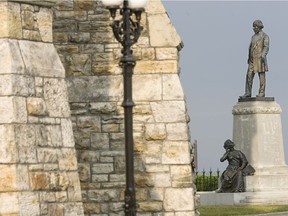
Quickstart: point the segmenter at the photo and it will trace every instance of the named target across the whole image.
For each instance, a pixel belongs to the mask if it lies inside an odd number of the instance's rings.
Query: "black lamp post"
[[[122,46],[122,56],[120,60],[120,64],[123,68],[124,88],[124,99],[122,105],[124,108],[125,139],[125,148],[126,170],[126,178],[125,201],[125,216],[135,216],[137,206],[136,201],[134,181],[134,152],[133,129],[133,109],[134,103],[132,97],[132,77],[136,61],[132,54],[131,46],[135,44],[140,36],[142,28],[140,25],[141,14],[144,10],[147,0],[102,0],[103,4],[110,10],[111,17],[113,18],[113,22],[112,27],[114,35],[117,40]],[[121,18],[120,20],[115,20],[116,12],[119,7],[120,9],[120,4],[123,4],[120,10]],[[135,14],[136,20],[132,19],[133,14]]]

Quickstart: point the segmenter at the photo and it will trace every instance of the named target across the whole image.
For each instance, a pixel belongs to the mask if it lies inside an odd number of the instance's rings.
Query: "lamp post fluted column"
[[[124,34],[123,49],[122,51],[123,55],[121,58],[120,63],[123,68],[123,75],[124,95],[124,99],[122,105],[124,109],[124,117],[125,137],[126,169],[126,178],[125,201],[125,215],[133,216],[136,215],[136,199],[134,181],[134,151],[133,128],[133,110],[134,104],[132,96],[132,76],[134,71],[135,63],[136,65],[135,59],[132,54],[131,47],[132,45],[130,39],[130,10],[128,7],[128,2],[124,0],[123,15],[123,26]]]
[[[136,200],[135,186],[134,175],[134,152],[133,129],[133,108],[135,105],[132,98],[132,78],[136,61],[133,56],[131,46],[135,44],[140,36],[142,28],[140,24],[141,15],[142,9],[133,9],[129,8],[129,2],[134,3],[130,0],[123,0],[123,6],[120,11],[121,16],[122,16],[120,20],[115,20],[115,17],[117,8],[109,6],[111,16],[114,20],[113,21],[112,27],[114,35],[117,40],[123,46],[122,52],[122,56],[120,60],[120,64],[123,70],[123,77],[124,99],[122,105],[124,109],[124,117],[125,139],[125,152],[126,178],[125,201],[125,216],[135,216],[137,207]],[[133,13],[135,14],[136,20],[135,22],[132,18]],[[138,3],[139,3],[139,0],[134,0]]]

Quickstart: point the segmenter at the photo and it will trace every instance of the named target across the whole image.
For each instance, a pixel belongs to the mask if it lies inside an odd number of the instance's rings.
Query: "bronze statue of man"
[[[257,73],[258,73],[260,84],[259,90],[259,94],[255,97],[265,97],[265,93],[266,81],[265,72],[269,71],[268,70],[267,59],[266,57],[269,50],[269,36],[261,30],[265,27],[264,26],[261,20],[255,20],[253,23],[253,29],[255,34],[252,36],[251,41],[249,48],[248,64],[248,68],[246,78],[246,82],[245,93],[242,97],[241,95],[240,98],[246,98],[251,97],[252,88],[253,80],[256,72]]]

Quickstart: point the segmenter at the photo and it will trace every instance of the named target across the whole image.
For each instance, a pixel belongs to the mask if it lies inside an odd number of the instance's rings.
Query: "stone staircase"
[[[202,206],[217,205],[287,205],[288,203],[288,191],[284,191],[272,192],[266,191],[264,192],[255,192],[233,193],[227,193],[205,192],[197,192],[197,196],[196,196],[198,204],[198,205]]]
[[[284,191],[272,192],[267,191],[265,192],[246,192],[244,198],[240,200],[239,205],[287,205],[288,203],[288,191]]]

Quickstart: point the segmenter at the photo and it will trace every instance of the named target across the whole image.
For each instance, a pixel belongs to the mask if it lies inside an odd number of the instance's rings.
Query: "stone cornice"
[[[282,111],[280,106],[275,102],[240,102],[242,103],[238,103],[234,106],[232,111],[233,115],[237,115],[260,114],[280,114]]]

